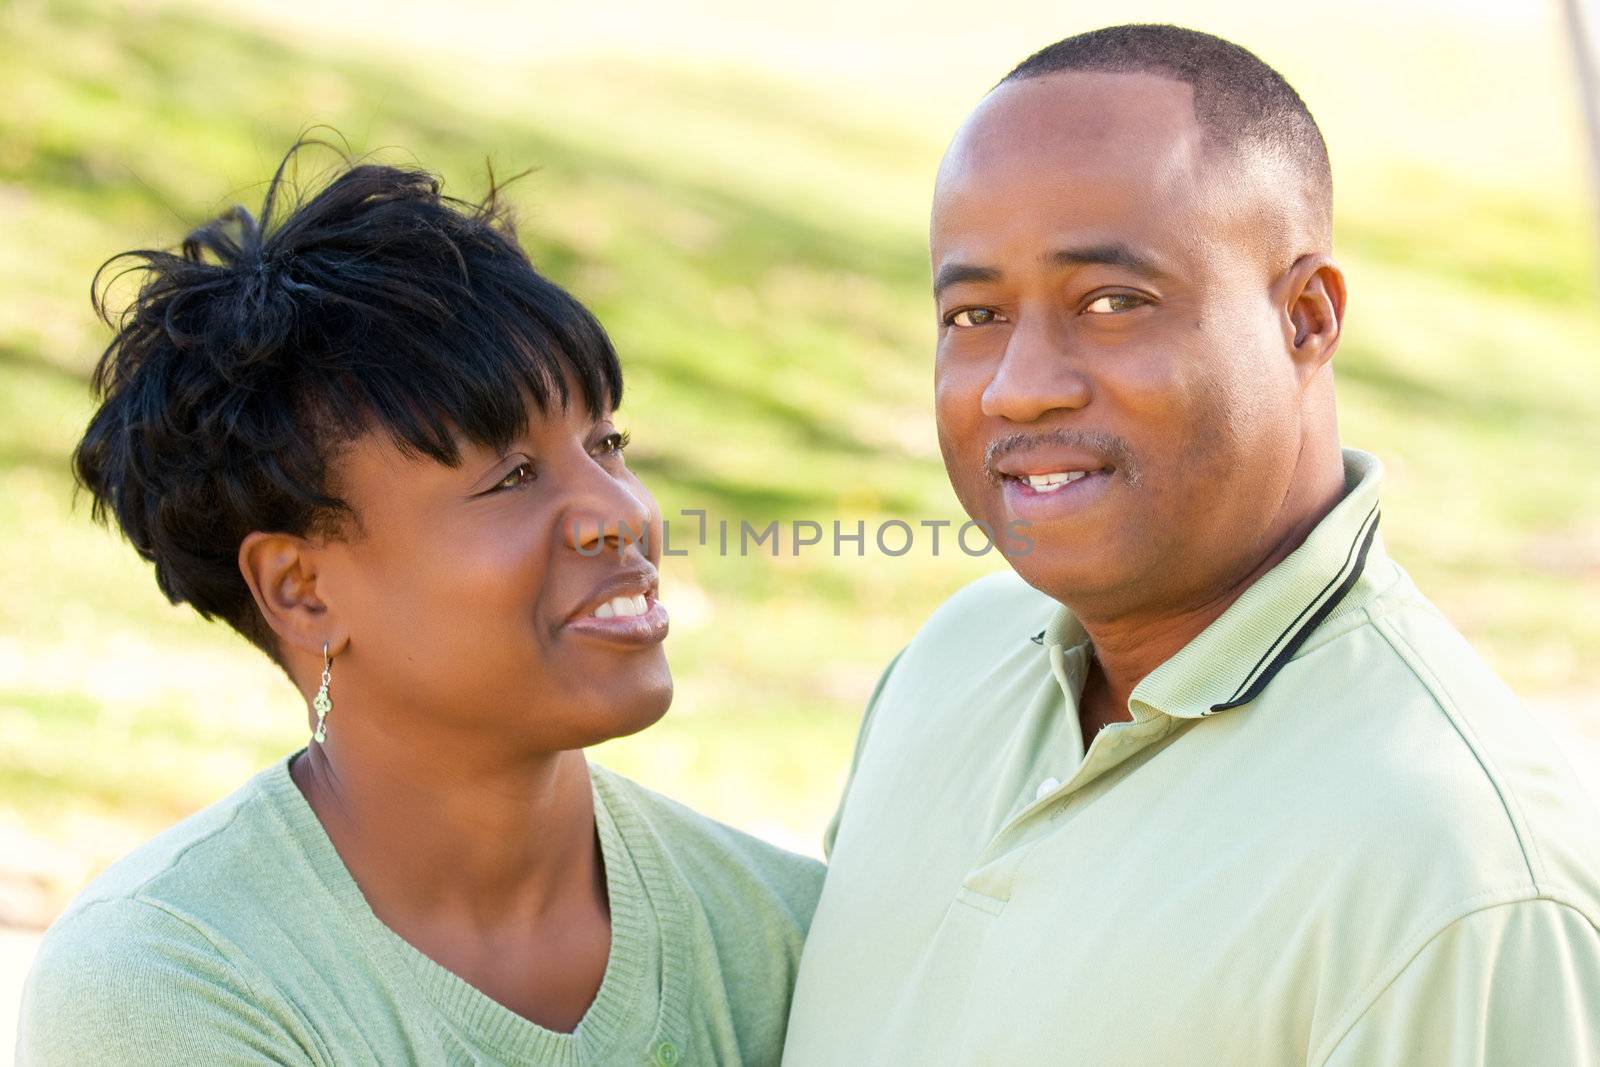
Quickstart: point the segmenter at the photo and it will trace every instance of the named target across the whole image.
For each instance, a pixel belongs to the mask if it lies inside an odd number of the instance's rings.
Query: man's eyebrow
[[[1105,244],[1063,249],[1047,254],[1046,260],[1057,266],[1105,265],[1120,268],[1153,280],[1166,278],[1168,274],[1154,259],[1121,242],[1111,242]],[[987,283],[999,281],[1003,274],[999,268],[955,262],[946,264],[939,269],[934,282],[933,294],[936,300],[947,287],[962,283]]]
[[[1120,242],[1114,242],[1100,245],[1058,250],[1048,257],[1053,264],[1065,266],[1102,265],[1117,267],[1154,279],[1167,277],[1166,272],[1151,258]]]
[[[984,283],[998,281],[1002,274],[998,268],[959,263],[946,263],[938,271],[934,283],[933,294],[936,299],[947,288],[953,285],[972,282]]]

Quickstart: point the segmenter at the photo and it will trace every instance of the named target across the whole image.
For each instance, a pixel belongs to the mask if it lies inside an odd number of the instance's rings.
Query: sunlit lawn
[[[106,335],[88,315],[87,281],[102,258],[130,246],[166,243],[234,199],[252,203],[278,154],[310,123],[329,123],[357,150],[438,169],[460,196],[482,191],[487,155],[500,173],[538,168],[513,187],[535,259],[594,306],[624,352],[634,461],[668,510],[704,507],[714,521],[856,520],[955,518],[928,416],[931,319],[921,234],[929,175],[956,110],[893,122],[894,107],[845,109],[824,88],[720,67],[712,73],[645,61],[532,63],[470,93],[457,63],[408,63],[390,51],[309,45],[182,6],[69,3],[0,11],[0,536],[0,922],[42,919],[93,870],[156,828],[215,798],[305,737],[303,712],[289,686],[238,639],[165,604],[133,553],[72,506],[66,459],[89,409],[84,377]],[[1334,162],[1355,161],[1340,188],[1340,250],[1355,294],[1340,373],[1346,440],[1383,454],[1391,471],[1384,518],[1391,549],[1515,684],[1532,694],[1591,695],[1600,688],[1600,478],[1600,314],[1596,313],[1590,216],[1574,175],[1448,173],[1420,158],[1378,163],[1347,137]],[[949,590],[996,564],[948,550],[938,557],[729,556],[702,549],[669,563],[662,596],[673,609],[678,702],[664,724],[601,754],[612,765],[730,820],[801,848],[813,848],[842,776],[860,706],[884,662]],[[1512,52],[1503,61],[1535,66],[1545,58]]]

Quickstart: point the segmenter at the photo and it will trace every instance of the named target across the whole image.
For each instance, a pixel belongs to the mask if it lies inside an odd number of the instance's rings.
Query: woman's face
[[[352,506],[359,523],[319,550],[317,593],[349,638],[334,665],[335,717],[383,715],[382,730],[422,739],[484,740],[529,752],[575,749],[640,730],[661,718],[671,701],[672,683],[662,645],[667,629],[666,613],[656,600],[662,518],[654,499],[624,463],[620,436],[609,416],[593,419],[573,391],[571,404],[542,415],[534,406],[526,433],[502,454],[463,443],[458,467],[404,455],[384,433],[367,434],[342,453],[334,468],[335,490]]]

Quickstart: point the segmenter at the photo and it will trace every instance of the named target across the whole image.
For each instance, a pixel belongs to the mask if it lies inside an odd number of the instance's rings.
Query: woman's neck
[[[439,745],[404,745],[348,721],[322,745],[313,744],[290,771],[376,916],[413,947],[512,1011],[547,1028],[567,1033],[575,1029],[598,993],[610,958],[610,910],[587,763],[581,751],[561,752],[523,762],[458,751]]]
[[[382,919],[447,915],[491,930],[507,922],[530,921],[564,905],[575,892],[590,896],[603,884],[588,766],[581,751],[558,752],[518,761],[430,745],[402,744],[390,736],[347,719],[322,745],[312,744],[290,772],[374,910]]]

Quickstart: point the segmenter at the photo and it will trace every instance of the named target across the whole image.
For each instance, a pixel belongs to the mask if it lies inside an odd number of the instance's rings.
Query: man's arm
[[[1329,1054],[1312,1060],[1327,1067],[1501,1067],[1587,1067],[1600,1064],[1600,930],[1579,910],[1554,900],[1534,899],[1495,905],[1461,916],[1442,929],[1386,984],[1375,990],[1369,1006],[1338,1036]]]

